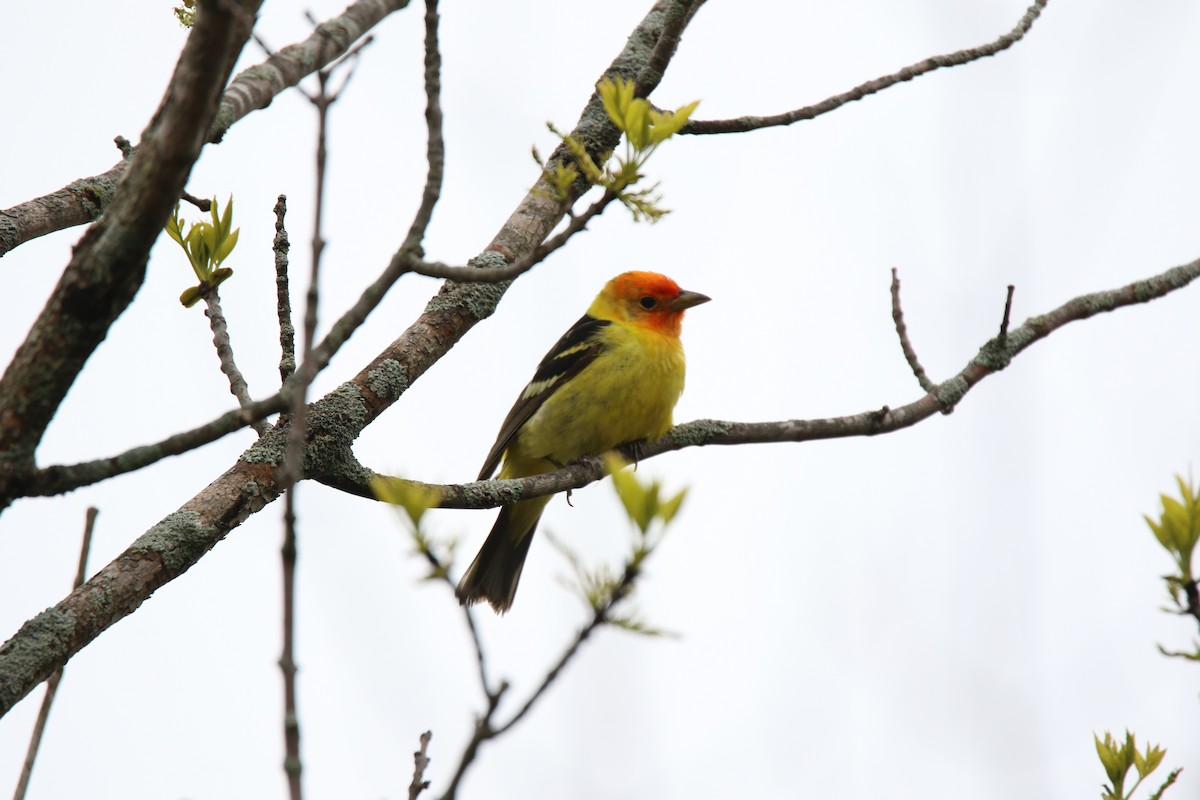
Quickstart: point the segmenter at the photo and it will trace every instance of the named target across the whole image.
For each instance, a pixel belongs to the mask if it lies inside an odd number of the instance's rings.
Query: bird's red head
[[[641,271],[632,271],[621,274],[609,281],[593,303],[589,313],[595,317],[625,322],[652,329],[665,334],[679,336],[681,323],[685,309],[711,300],[708,296],[681,289],[675,281],[663,274]]]

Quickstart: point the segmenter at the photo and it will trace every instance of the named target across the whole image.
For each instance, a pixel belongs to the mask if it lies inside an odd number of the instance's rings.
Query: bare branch
[[[959,373],[929,390],[927,394],[906,405],[894,409],[888,407],[835,418],[750,423],[705,419],[678,425],[657,441],[629,444],[620,449],[627,460],[641,460],[692,446],[795,442],[880,435],[910,427],[937,413],[953,409],[969,390],[986,377],[1003,370],[1020,353],[1064,325],[1124,307],[1145,303],[1185,287],[1200,277],[1200,259],[1113,290],[1080,295],[1044,315],[1033,317],[1005,336],[989,340]],[[601,456],[583,457],[558,470],[516,479],[479,481],[444,485],[410,481],[415,485],[442,493],[437,507],[467,509],[493,508],[513,502],[580,488],[603,478],[606,473]],[[345,491],[372,498],[367,474],[360,484],[329,484]]]
[[[865,82],[848,91],[828,98],[817,104],[770,116],[746,116],[722,120],[692,120],[680,131],[684,134],[718,134],[744,132],[777,126],[785,126],[801,121],[810,120],[848,104],[938,69],[958,66],[998,54],[1020,41],[1031,28],[1049,0],[1034,0],[1012,30],[986,45],[960,50],[950,54],[930,57],[891,74]]]
[[[45,728],[48,721],[48,716],[63,674],[63,668],[59,668],[48,680],[46,692],[32,731],[29,745],[14,794],[14,800],[24,800]],[[85,581],[87,565],[98,509],[90,506],[86,511],[85,526],[77,571],[72,588],[78,588]]]
[[[20,497],[50,496],[62,493],[143,468],[168,457],[184,453],[214,441],[287,408],[283,393],[278,393],[251,404],[248,408],[229,411],[209,422],[190,430],[170,436],[154,444],[138,446],[114,456],[68,465],[53,465],[8,477],[0,476],[0,506]]]
[[[1004,310],[999,332],[999,337],[1002,344],[1008,333],[1011,312],[1015,286],[1010,284],[1008,285]]]
[[[226,375],[230,385],[230,390],[242,409],[248,409],[254,402],[249,393],[248,386],[243,375],[236,363],[226,321],[220,303],[218,288],[214,286],[203,293],[207,307],[205,313],[209,320],[213,336],[213,343],[219,359],[221,371]],[[260,437],[269,427],[262,419],[250,424]]]
[[[291,303],[288,271],[290,243],[285,224],[287,207],[285,195],[280,194],[274,209],[276,217],[276,233],[273,243],[275,257],[277,300],[277,316],[279,321],[281,357],[279,367],[281,384],[285,384],[296,371],[295,332],[291,316]]]
[[[222,98],[216,118],[208,132],[208,143],[219,143],[231,126],[253,111],[265,109],[276,96],[343,55],[353,43],[390,14],[407,6],[410,0],[358,0],[338,16],[326,21],[306,40],[287,46],[264,62],[244,70],[229,85]],[[122,160],[104,173],[78,180],[59,190],[0,212],[0,257],[29,240],[64,229],[93,222],[108,208],[128,167],[128,160]]]
[[[295,645],[295,583],[297,556],[296,537],[296,519],[294,503],[294,492],[287,492],[285,499],[284,524],[284,539],[281,549],[283,601],[283,645],[279,662],[284,684],[284,727],[285,751],[284,768],[288,786],[290,800],[302,800],[302,763],[300,755],[300,728],[297,707]]]
[[[617,196],[611,189],[605,189],[603,196],[593,203],[581,214],[572,216],[570,222],[563,230],[540,245],[532,252],[508,265],[501,267],[462,267],[422,261],[412,268],[412,272],[426,276],[466,282],[487,283],[498,283],[512,280],[543,261],[546,257],[561,247],[575,234],[585,229],[588,222],[602,213]]]
[[[906,360],[923,390],[930,392],[934,391],[936,387],[928,377],[924,369],[920,363],[908,337],[900,301],[900,283],[897,269],[892,267],[892,279],[891,288],[893,321]]]
[[[459,785],[466,772],[477,757],[480,747],[486,742],[500,736],[512,728],[527,715],[561,674],[583,645],[597,629],[614,621],[610,613],[632,593],[636,582],[641,573],[638,556],[632,556],[626,563],[621,576],[603,601],[593,609],[592,617],[576,634],[561,655],[521,706],[506,722],[494,724],[493,720],[501,697],[509,686],[504,682],[495,693],[485,687],[486,711],[478,719],[471,739],[465,747],[457,768],[441,800],[454,800]]]
[[[56,288],[0,380],[0,477],[31,468],[35,449],[79,371],[142,285],[149,251],[174,206],[202,146],[207,125],[216,112],[220,92],[250,31],[242,13],[228,13],[223,5],[213,5],[197,18],[162,102],[128,168],[123,184],[128,190],[117,195],[102,219],[86,233],[77,247]],[[243,0],[251,17],[257,10],[258,0]]]
[[[432,736],[431,731],[425,731],[419,738],[421,748],[413,753],[414,763],[414,771],[408,794],[409,800],[417,800],[421,792],[430,787],[430,782],[424,779],[424,772],[430,762],[426,752]]]
[[[30,620],[0,648],[0,716],[108,627],[132,612],[156,590],[185,572],[234,528],[279,496],[280,456],[287,432],[278,425],[261,438],[231,467],[180,508],[147,531],[90,580],[52,608]],[[353,378],[308,407],[311,470],[329,481],[351,483],[363,477],[350,458],[353,439],[436,362],[477,322],[491,314],[503,291],[496,287],[450,283],[443,286],[414,324]],[[535,248],[562,217],[562,205],[545,197],[549,188],[543,179],[526,195],[494,237],[481,261],[517,258]],[[663,13],[657,5],[637,26],[606,74],[623,74],[644,64],[661,30]],[[597,157],[616,146],[618,136],[594,93],[571,134]],[[341,342],[333,330],[313,355],[321,360],[324,346]],[[359,304],[378,301],[367,291]],[[392,261],[405,269],[407,261],[395,256]]]
[[[498,696],[498,690],[493,690],[487,672],[486,659],[480,634],[471,605],[460,605],[471,635],[476,656],[480,685],[486,697]],[[449,575],[449,563],[444,563],[432,547],[430,542],[419,529],[414,529],[413,535],[419,554],[425,558],[432,568],[431,577],[435,577],[447,586],[453,595],[458,584]]]
[[[363,292],[358,301],[339,318],[313,352],[311,369],[314,375],[326,366],[333,355],[371,313],[394,283],[417,263],[421,245],[435,206],[440,196],[444,170],[444,146],[440,100],[440,71],[441,59],[437,33],[438,17],[435,3],[429,3],[425,17],[425,70],[427,141],[427,176],[420,204],[404,241],[380,276]]]

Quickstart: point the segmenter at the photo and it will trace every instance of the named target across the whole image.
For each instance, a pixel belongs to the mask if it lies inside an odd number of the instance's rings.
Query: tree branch
[[[218,288],[214,286],[204,293],[206,307],[205,313],[209,320],[213,338],[213,343],[219,359],[221,370],[226,376],[229,382],[231,392],[243,410],[250,408],[254,402],[250,395],[247,383],[235,359],[226,321],[220,302]],[[251,427],[261,436],[266,432],[268,426],[262,419],[251,423]]]
[[[224,91],[216,117],[208,130],[207,144],[219,143],[230,127],[252,112],[267,108],[276,96],[343,55],[354,42],[390,14],[408,6],[410,0],[358,0],[338,16],[324,22],[306,40],[285,47],[262,63],[242,71]],[[0,257],[23,243],[44,235],[94,221],[107,209],[128,166],[127,158],[103,173],[76,181],[64,188],[0,212]]]
[[[921,365],[909,339],[900,301],[900,283],[897,269],[893,268],[891,288],[893,320],[902,351],[921,388],[927,392],[932,392],[936,388]]]
[[[129,166],[121,188],[104,217],[83,236],[55,290],[0,380],[0,478],[32,469],[35,448],[81,368],[131,301],[144,279],[147,258],[203,146],[205,129],[215,114],[220,92],[250,31],[244,16],[256,13],[258,0],[244,0],[244,13],[231,13],[221,4],[206,5],[189,37],[163,100]]]
[[[14,800],[24,800],[48,718],[63,672],[61,667],[48,679],[46,692],[32,731],[29,745],[14,794]],[[84,582],[98,508],[88,507],[85,517],[85,527],[77,571],[72,588],[78,588]]]
[[[661,454],[695,446],[797,442],[879,435],[913,426],[935,414],[953,409],[969,390],[986,377],[1003,370],[1018,354],[1063,326],[1124,307],[1145,303],[1185,287],[1200,277],[1200,259],[1110,291],[1101,291],[1076,297],[1048,313],[1028,319],[1024,324],[984,343],[974,358],[958,373],[909,404],[893,409],[888,407],[835,418],[748,423],[707,419],[697,420],[676,426],[659,440],[621,447],[625,459],[642,461]],[[428,484],[410,480],[414,485],[442,493],[437,507],[461,509],[493,508],[520,500],[577,489],[604,478],[606,474],[601,455],[581,458],[556,471],[516,479],[476,481],[462,484]],[[371,473],[366,472],[360,484],[329,484],[342,490],[372,499],[369,483]]]
[[[229,411],[209,422],[185,432],[172,435],[154,444],[137,446],[117,455],[71,465],[52,465],[10,478],[0,475],[0,507],[20,497],[50,496],[63,493],[142,468],[168,457],[181,454],[212,442],[269,416],[283,411],[287,407],[286,394],[281,392],[253,403],[248,408]]]
[[[683,127],[682,134],[716,134],[745,132],[769,127],[789,125],[799,121],[809,120],[848,104],[938,69],[958,66],[998,54],[1020,41],[1031,28],[1049,0],[1034,0],[1012,30],[986,45],[960,50],[950,54],[930,57],[891,74],[865,82],[846,92],[828,98],[817,104],[770,116],[746,116],[722,120],[693,120]]]
[[[244,453],[234,465],[176,511],[151,528],[84,585],[50,609],[30,620],[0,648],[0,717],[12,706],[98,635],[134,610],[160,587],[185,572],[229,532],[280,495],[279,470],[287,435],[286,426],[276,426]],[[306,458],[310,472],[327,480],[353,482],[362,468],[344,466],[352,462],[351,444],[359,433],[451,348],[474,324],[490,315],[504,291],[498,287],[446,283],[414,324],[352,379],[308,407],[309,430]],[[546,197],[548,187],[543,178],[524,198],[493,239],[481,261],[516,258],[535,248],[562,218],[561,204]],[[661,32],[664,4],[659,2],[639,24],[605,74],[635,73],[646,61]],[[619,137],[594,93],[572,134],[598,155],[614,149]],[[332,332],[313,357],[336,335]],[[369,289],[360,302],[371,299]]]

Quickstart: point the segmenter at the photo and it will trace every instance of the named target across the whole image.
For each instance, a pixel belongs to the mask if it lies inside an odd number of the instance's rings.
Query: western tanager
[[[609,281],[588,309],[547,354],[504,421],[479,475],[480,481],[491,477],[503,457],[499,478],[514,478],[553,471],[581,456],[603,452],[629,442],[660,437],[672,426],[672,411],[684,388],[685,360],[680,338],[681,323],[686,309],[711,299],[705,295],[681,289],[672,279],[654,272],[626,272]],[[484,600],[501,613],[511,608],[528,549],[543,509],[550,499],[548,495],[504,506],[483,546],[458,585],[457,596],[464,605]]]

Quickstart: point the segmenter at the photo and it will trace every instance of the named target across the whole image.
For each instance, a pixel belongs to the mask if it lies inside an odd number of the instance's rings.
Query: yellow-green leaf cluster
[[[191,307],[202,297],[206,291],[217,286],[232,275],[232,269],[220,266],[236,246],[240,229],[232,229],[233,200],[231,196],[223,214],[216,199],[211,200],[210,211],[211,222],[201,221],[192,224],[185,233],[178,203],[165,227],[166,232],[184,251],[194,272],[199,280],[199,285],[190,287],[181,294],[180,301],[185,307]]]
[[[677,513],[686,494],[686,488],[669,498],[662,496],[660,483],[656,480],[645,483],[639,480],[630,470],[626,469],[627,465],[620,457],[610,456],[607,460],[607,468],[612,476],[614,487],[629,517],[638,527],[643,534],[647,533],[655,520],[661,520],[664,526],[670,523]]]
[[[604,188],[629,209],[636,221],[647,220],[655,222],[670,211],[661,207],[661,196],[656,193],[657,185],[635,190],[631,188],[643,178],[642,168],[658,146],[681,130],[687,123],[699,101],[692,102],[673,111],[661,111],[652,107],[646,99],[637,97],[635,82],[622,78],[606,79],[596,86],[607,115],[615,126],[625,134],[626,149],[623,156],[617,156],[607,171],[598,165],[581,142],[562,134],[551,124],[549,129],[560,137],[573,158],[573,164],[567,167],[543,168],[556,198],[562,201],[568,200],[570,186],[582,175],[590,184]],[[541,162],[535,151],[535,159]]]
[[[1157,521],[1146,514],[1144,518],[1159,542],[1172,556],[1179,571],[1178,578],[1184,582],[1193,581],[1192,559],[1200,534],[1200,497],[1192,486],[1180,476],[1175,476],[1181,494],[1179,501],[1163,493],[1160,497],[1163,510]]]
[[[646,99],[634,97],[636,87],[633,81],[619,77],[615,79],[605,79],[596,86],[609,118],[625,134],[629,145],[635,153],[649,152],[682,129],[700,101],[694,101],[671,112],[654,109]]]
[[[1168,553],[1175,563],[1176,573],[1163,576],[1167,590],[1173,604],[1175,612],[1200,616],[1200,594],[1192,561],[1200,535],[1200,496],[1190,482],[1176,475],[1179,492],[1178,500],[1165,494],[1160,496],[1162,511],[1157,520],[1145,514],[1144,518],[1159,543]],[[1192,652],[1181,652],[1171,651],[1159,646],[1160,651],[1166,655],[1200,661],[1200,641]]]
[[[1137,749],[1134,735],[1127,730],[1124,739],[1115,739],[1110,732],[1106,732],[1103,740],[1094,734],[1096,750],[1110,783],[1102,787],[1102,800],[1128,800],[1144,780],[1159,767],[1165,755],[1166,750],[1155,745],[1147,744],[1143,752]],[[1178,774],[1177,770],[1169,775],[1165,783],[1151,796],[1151,800],[1157,800],[1166,788],[1173,784]],[[1124,788],[1131,768],[1136,772],[1137,779],[1127,793]]]
[[[190,28],[194,25],[197,11],[196,6],[196,0],[183,0],[182,4],[171,9],[182,27]]]
[[[374,476],[371,481],[371,488],[377,500],[402,507],[414,527],[418,527],[425,511],[438,506],[441,500],[441,492],[436,488],[423,483],[385,476]]]

